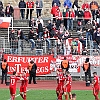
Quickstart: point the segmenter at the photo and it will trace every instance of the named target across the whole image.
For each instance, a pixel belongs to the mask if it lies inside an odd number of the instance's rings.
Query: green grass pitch
[[[27,93],[27,100],[56,100],[57,99],[56,95],[55,90],[29,90]],[[92,92],[93,91],[83,90],[75,90],[73,91],[72,92],[72,93],[76,93],[77,97],[77,100],[94,100],[94,98]],[[0,100],[9,100],[10,98],[9,90],[7,89],[0,89]],[[17,96],[15,100],[21,100],[23,99],[19,96]],[[19,93],[17,89],[16,95],[20,94]],[[65,100],[64,97],[63,95],[63,100]]]

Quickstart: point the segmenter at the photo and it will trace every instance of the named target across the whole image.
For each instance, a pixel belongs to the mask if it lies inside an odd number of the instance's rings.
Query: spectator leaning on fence
[[[41,17],[41,13],[43,6],[43,1],[41,0],[36,0],[36,1],[35,5],[36,3],[36,7],[37,19],[40,15]]]
[[[8,3],[6,7],[5,12],[6,17],[12,17],[13,15],[14,10],[10,3]]]
[[[29,31],[28,38],[32,45],[31,50],[31,51],[34,50],[35,46],[35,41],[34,41],[36,37],[33,29],[32,29]]]
[[[18,5],[20,9],[21,17],[23,20],[25,16],[25,14],[26,2],[25,4],[24,0],[20,0],[19,5]]]
[[[26,14],[26,19],[28,19],[28,14],[30,18],[29,19],[31,19],[32,16],[32,11],[34,10],[34,2],[32,0],[28,0],[28,2],[26,2],[26,7],[27,7],[27,14]],[[29,14],[30,14],[30,15]]]

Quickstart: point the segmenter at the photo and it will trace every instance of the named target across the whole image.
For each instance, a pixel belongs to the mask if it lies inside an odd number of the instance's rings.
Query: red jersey
[[[21,77],[24,79],[20,81],[23,81],[21,82],[21,86],[23,86],[27,87],[28,80],[27,77]]]
[[[56,12],[59,7],[57,6],[53,6],[51,10],[51,14],[55,15]]]
[[[70,77],[69,75],[66,79],[66,82],[68,82],[67,87],[71,87],[72,79],[71,75]]]
[[[34,4],[34,2],[30,1],[32,2],[27,2],[26,4],[28,9],[29,8],[33,8]]]
[[[99,87],[99,78],[96,74],[96,76],[94,76],[94,83],[95,81],[94,87]]]
[[[17,79],[18,80],[20,80],[20,77],[12,76],[10,76],[10,87],[15,87],[16,88]]]
[[[64,84],[64,82],[65,78],[63,74],[58,74],[58,84]]]

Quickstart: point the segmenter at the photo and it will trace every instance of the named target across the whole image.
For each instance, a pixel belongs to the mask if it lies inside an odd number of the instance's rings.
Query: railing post
[[[44,49],[45,55],[47,53],[46,50],[46,41],[45,39],[45,44]]]
[[[56,58],[57,54],[57,46],[56,41],[55,39],[54,50],[54,58]]]
[[[21,40],[19,38],[18,43],[18,54],[21,55]]]

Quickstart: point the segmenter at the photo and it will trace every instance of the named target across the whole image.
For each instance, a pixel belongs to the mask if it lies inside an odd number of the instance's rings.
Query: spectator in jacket
[[[36,81],[36,74],[37,66],[33,60],[31,60],[28,66],[29,72],[29,83],[30,85],[33,77],[33,83],[36,84],[37,84]]]
[[[5,76],[5,85],[7,81],[7,76],[8,68],[8,64],[6,59],[4,59],[1,64],[2,74],[1,84],[3,84],[4,78]]]
[[[100,6],[99,8],[96,12],[96,18],[98,27],[100,27]]]
[[[85,12],[86,9],[90,9],[90,6],[88,2],[86,1],[88,0],[85,0],[82,6],[82,8]]]
[[[8,3],[7,7],[6,5],[5,13],[6,17],[12,17],[13,15],[14,10],[10,3]]]
[[[24,0],[20,0],[19,5],[18,5],[20,9],[21,17],[23,20],[24,18],[25,14],[26,2],[25,4]]]
[[[86,37],[88,40],[90,35],[90,40],[92,40],[92,36],[91,31],[93,27],[93,26],[90,20],[89,20],[85,26],[86,32]]]
[[[84,13],[82,9],[79,7],[76,15],[78,20],[76,21],[81,22],[82,22]]]
[[[75,14],[72,8],[71,9],[70,8],[68,12],[66,12],[67,25],[67,29],[68,31],[71,27],[72,32],[73,30],[73,21],[75,17]]]
[[[41,23],[38,19],[38,30],[37,28],[38,32],[37,30],[39,40],[41,40],[41,39],[43,35],[43,28]]]
[[[85,24],[90,20],[91,20],[92,17],[91,12],[89,9],[86,9],[84,12],[84,18]]]
[[[43,1],[41,0],[36,0],[36,7],[37,19],[40,15],[41,17],[41,13],[43,6]]]
[[[33,30],[36,25],[36,23],[34,19],[35,18],[31,18],[31,20],[29,22],[29,28],[30,26]]]
[[[61,5],[60,0],[53,0],[52,3],[52,8],[54,5],[55,2],[58,7],[62,6]]]
[[[56,21],[55,14],[58,8],[59,8],[55,2],[51,10],[51,14],[53,15],[53,21]]]
[[[15,53],[14,44],[15,46],[15,30],[11,30],[10,34],[9,34],[10,46],[10,53],[13,54]]]
[[[90,3],[90,9],[92,13],[93,20],[96,20],[96,10],[98,10],[98,3],[94,0]]]
[[[19,41],[18,41],[23,52],[23,39],[24,39],[28,42],[29,42],[27,38],[25,36],[22,30],[20,29],[18,29],[17,32],[17,36]]]
[[[35,34],[33,29],[31,29],[28,35],[28,38],[29,40],[32,44],[31,50],[34,50],[35,45],[35,41],[34,41],[36,38],[36,34]]]
[[[34,2],[32,0],[28,0],[28,2],[26,2],[26,7],[27,7],[27,14],[26,14],[26,19],[28,19],[28,14],[30,18],[29,19],[31,19],[32,16],[32,12],[34,7]],[[30,14],[30,15],[29,14]]]
[[[72,2],[69,0],[64,0],[64,7],[68,9],[72,8]]]
[[[56,23],[57,29],[58,29],[62,21],[62,13],[59,8],[58,8],[55,14],[56,18]]]
[[[73,10],[74,8],[75,14],[76,16],[77,12],[77,11],[79,7],[78,4],[78,0],[75,0],[72,6]]]

